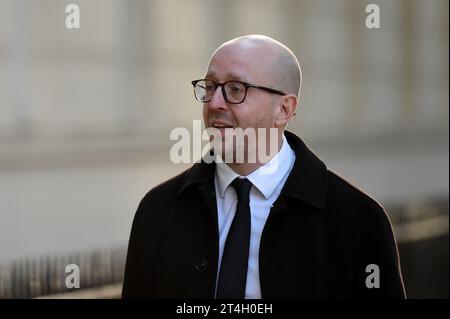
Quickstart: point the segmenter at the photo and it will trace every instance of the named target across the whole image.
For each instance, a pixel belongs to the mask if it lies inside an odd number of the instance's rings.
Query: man
[[[237,149],[232,147],[232,161],[202,162],[194,164],[190,169],[152,189],[141,201],[134,219],[129,243],[122,297],[127,298],[382,298],[405,298],[396,244],[389,220],[384,210],[378,203],[327,168],[299,137],[285,130],[288,123],[295,115],[301,83],[301,70],[295,55],[284,45],[266,36],[244,36],[225,43],[215,51],[209,63],[204,79],[193,81],[195,96],[202,103],[205,127],[218,129],[223,139],[229,131],[234,138],[238,129],[267,129],[276,132],[276,143],[271,142],[266,131],[256,133],[256,143],[245,142],[245,154],[262,140],[270,147],[276,146],[275,153],[266,161],[236,161]],[[269,173],[263,170],[274,163],[276,169]]]

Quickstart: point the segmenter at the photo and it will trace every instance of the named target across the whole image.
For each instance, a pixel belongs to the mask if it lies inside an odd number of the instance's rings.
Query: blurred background
[[[176,127],[187,127],[192,133],[192,119],[201,120],[201,104],[195,101],[190,81],[202,77],[210,55],[222,42],[246,34],[266,34],[286,44],[298,57],[304,73],[299,112],[288,128],[299,134],[330,168],[377,199],[386,209],[391,219],[398,242],[407,296],[414,298],[448,298],[449,102],[449,2],[445,0],[231,0],[225,1],[203,0],[95,0],[0,0],[0,298],[26,298],[44,296],[119,297],[126,250],[132,219],[139,201],[149,189],[190,166],[171,164],[169,151],[174,142],[169,140],[170,131]],[[76,294],[67,294],[65,265],[72,263],[80,265],[81,287]],[[367,29],[365,8],[371,2],[380,6],[381,29]],[[80,29],[67,29],[65,8],[72,2],[80,7]]]

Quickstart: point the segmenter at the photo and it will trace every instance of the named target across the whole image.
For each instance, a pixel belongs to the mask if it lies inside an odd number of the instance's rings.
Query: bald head
[[[269,86],[279,90],[287,94],[293,94],[298,97],[301,85],[301,69],[298,60],[292,51],[287,47],[281,43],[269,37],[260,35],[248,35],[233,39],[223,44],[216,50],[212,56],[209,64],[211,65],[211,61],[225,52],[232,53],[240,63],[244,63],[251,72],[248,76],[252,79],[258,79],[260,82],[256,84]]]

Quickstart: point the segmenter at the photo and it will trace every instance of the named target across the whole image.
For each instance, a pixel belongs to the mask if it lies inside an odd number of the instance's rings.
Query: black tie
[[[249,250],[251,223],[251,219],[249,203],[249,195],[252,184],[248,179],[237,178],[230,184],[236,191],[238,201],[237,202],[236,212],[229,231],[227,237],[222,257],[217,290],[217,298],[241,299],[245,298],[245,293],[247,273]]]

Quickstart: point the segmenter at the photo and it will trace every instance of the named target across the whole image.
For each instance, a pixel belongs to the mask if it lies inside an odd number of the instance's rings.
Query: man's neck
[[[278,139],[278,149],[276,153],[272,154],[270,154],[270,156],[267,162],[261,163],[258,157],[256,163],[227,163],[228,166],[235,172],[241,176],[246,176],[250,174],[259,168],[263,166],[279,153],[282,147],[283,139],[281,134]]]

